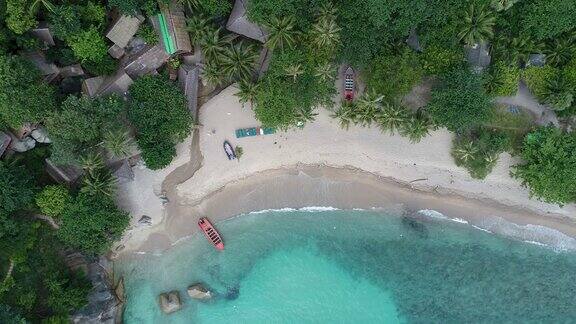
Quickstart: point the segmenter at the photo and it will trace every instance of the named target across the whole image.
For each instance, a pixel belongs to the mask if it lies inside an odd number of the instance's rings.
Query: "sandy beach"
[[[196,220],[201,214],[217,221],[255,210],[317,206],[332,206],[338,208],[399,208],[412,211],[435,210],[450,218],[459,217],[480,228],[528,240],[557,244],[559,239],[573,245],[576,234],[576,208],[573,204],[561,207],[531,199],[528,190],[509,175],[510,165],[517,163],[509,154],[502,154],[493,172],[484,181],[470,178],[465,169],[457,167],[450,156],[452,135],[447,130],[438,130],[415,145],[397,135],[382,134],[379,129],[351,126],[349,130],[340,129],[337,120],[330,117],[331,111],[318,108],[316,120],[303,128],[280,131],[273,135],[236,139],[233,131],[239,128],[259,126],[249,106],[242,107],[234,93],[238,90],[231,86],[202,106],[199,118],[200,128],[178,147],[178,156],[170,166],[163,170],[153,172],[143,167],[135,167],[135,181],[121,185],[119,203],[133,215],[132,226],[116,249],[116,254],[159,252],[197,231]],[[222,148],[224,139],[243,148],[244,153],[240,161],[228,161]],[[151,226],[137,223],[143,214],[151,218]]]

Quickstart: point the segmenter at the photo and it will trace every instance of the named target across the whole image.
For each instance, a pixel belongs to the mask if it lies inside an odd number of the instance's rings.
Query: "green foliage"
[[[77,157],[82,155],[82,151],[89,147],[93,147],[99,145],[104,136],[107,132],[125,128],[123,123],[123,119],[125,104],[121,98],[114,96],[93,99],[86,97],[79,98],[71,95],[63,101],[60,111],[54,113],[46,120],[46,125],[53,143],[52,154],[51,158],[54,162],[64,164],[72,164],[76,163]]]
[[[152,27],[148,24],[143,24],[139,29],[137,33],[137,36],[141,37],[148,45],[154,45],[158,43],[159,41],[158,35]]]
[[[544,52],[546,53],[546,63],[556,67],[560,67],[564,65],[570,61],[574,57],[576,57],[576,32],[574,36],[566,35],[561,35],[548,43]]]
[[[99,31],[95,27],[91,27],[88,29],[80,32],[70,37],[68,42],[76,57],[82,62],[88,61],[99,62],[107,55],[107,45]]]
[[[400,131],[401,135],[409,138],[412,143],[417,143],[421,141],[424,137],[428,136],[430,131],[436,128],[431,118],[420,108],[416,113],[412,114],[412,115],[407,121],[404,126]]]
[[[464,12],[462,21],[458,38],[466,44],[472,46],[487,41],[493,37],[493,28],[496,22],[496,18],[491,10],[484,5],[480,5],[473,2],[469,6],[468,10]]]
[[[109,0],[107,5],[111,8],[116,8],[123,14],[134,16],[138,14],[141,11],[145,11],[146,15],[151,16],[159,12],[157,1],[153,0]]]
[[[44,283],[49,292],[47,300],[47,305],[51,307],[54,312],[58,314],[68,314],[75,310],[77,310],[86,305],[88,301],[87,296],[91,289],[90,283],[83,274],[73,273],[67,277],[62,277],[54,273],[47,273]]]
[[[82,20],[86,23],[90,24],[100,29],[105,25],[106,21],[106,8],[102,5],[92,1],[88,1],[85,6],[81,7],[80,9]]]
[[[77,6],[69,5],[59,5],[61,6],[56,6],[54,12],[49,14],[48,18],[50,25],[50,29],[55,37],[62,40],[66,40],[70,37],[80,32],[82,27],[81,20],[81,16]]]
[[[35,200],[37,205],[40,209],[40,212],[45,215],[52,217],[59,217],[60,215],[66,207],[66,206],[71,200],[71,196],[66,187],[59,185],[50,185],[52,186],[47,186],[37,195]]]
[[[516,94],[518,90],[518,85],[520,78],[520,69],[516,66],[512,66],[498,63],[490,67],[489,73],[486,75],[488,79],[485,83],[485,87],[488,94],[496,96],[512,96]]]
[[[22,57],[9,55],[5,56],[0,55],[0,118],[10,125],[11,127],[18,128],[26,122],[39,122],[43,120],[49,112],[53,110],[55,106],[55,93],[53,88],[42,81],[42,78],[38,70],[29,62]]]
[[[94,75],[104,76],[113,74],[117,71],[118,67],[118,60],[113,59],[112,57],[106,54],[106,55],[102,57],[99,61],[86,61],[82,63],[82,66],[90,73]]]
[[[421,80],[423,73],[416,53],[408,49],[404,49],[401,53],[394,54],[390,53],[384,53],[379,55],[370,63],[370,67],[367,71],[367,85],[373,91],[383,94],[386,99],[390,101],[397,99],[407,93]]]
[[[432,89],[431,100],[428,105],[427,110],[438,125],[443,126],[452,131],[463,131],[471,129],[487,121],[489,117],[490,107],[490,100],[484,91],[480,77],[470,71],[466,68],[455,68],[443,76],[440,81],[440,86]]]
[[[567,84],[567,87],[574,90],[575,93],[576,91],[576,55],[562,70],[563,78]]]
[[[559,72],[556,68],[547,65],[543,67],[537,67],[531,66],[525,69],[522,73],[522,77],[526,84],[530,90],[535,96],[541,100],[545,100],[545,96],[547,92],[549,80],[557,79]]]
[[[28,207],[34,201],[34,186],[31,176],[20,166],[10,166],[0,161],[0,213],[8,214]]]
[[[526,31],[539,40],[555,37],[576,27],[576,15],[573,14],[576,12],[576,1],[554,0],[535,0],[527,3],[522,12],[522,20],[520,24]]]
[[[33,16],[29,13],[27,4],[27,0],[6,0],[6,26],[16,34],[22,34],[31,29],[37,26],[37,22]]]
[[[223,72],[229,80],[247,80],[251,78],[254,72],[254,68],[256,61],[258,58],[258,52],[250,45],[246,45],[242,42],[240,42],[227,48],[223,53],[221,59],[221,68]]]
[[[420,58],[421,65],[426,75],[439,75],[444,73],[451,69],[452,67],[461,65],[464,60],[462,49],[457,49],[440,46],[433,44],[425,49]]]
[[[531,194],[544,201],[552,203],[563,204],[570,203],[576,201],[576,156],[574,153],[576,150],[576,133],[565,133],[558,129],[551,127],[543,127],[527,135],[524,142],[521,152],[523,163],[515,166],[512,174],[521,180],[524,186],[529,187]]]
[[[135,81],[130,88],[131,99],[128,116],[137,132],[137,143],[142,152],[142,156],[148,167],[152,169],[159,169],[168,165],[175,154],[175,145],[189,134],[193,120],[186,106],[186,99],[177,85],[163,77],[153,76],[145,76]]]
[[[280,50],[284,50],[284,47],[291,48],[295,45],[299,32],[295,28],[295,18],[292,16],[286,16],[279,18],[273,17],[266,25],[268,32],[268,38],[265,44],[268,48],[272,49],[279,48]]]
[[[110,197],[80,193],[76,199],[64,211],[61,216],[61,227],[57,234],[64,243],[69,246],[90,254],[99,254],[104,252],[109,249],[113,241],[119,238],[129,223],[129,214],[118,209]]]
[[[457,166],[461,166],[467,169],[471,176],[478,179],[484,179],[490,173],[497,162],[498,155],[510,148],[510,143],[509,139],[506,135],[496,131],[480,128],[475,132],[465,135],[457,136],[454,140],[452,151],[451,153]]]
[[[236,146],[234,151],[235,151],[236,156],[237,160],[241,160],[239,159],[243,156],[244,152],[243,148],[240,146]]]
[[[25,324],[26,322],[24,318],[19,314],[10,308],[8,305],[0,304],[0,323],[9,324]]]
[[[193,11],[197,12],[198,11],[206,15],[214,17],[223,17],[228,15],[232,9],[232,5],[230,1],[224,0],[189,0],[187,1],[185,0],[181,2],[187,2],[191,4],[195,10]]]
[[[278,127],[282,128],[295,126],[300,122],[304,122],[299,116],[310,116],[314,108],[322,105],[329,106],[333,104],[331,98],[335,90],[332,82],[315,76],[317,69],[316,63],[313,56],[309,56],[303,49],[285,49],[284,51],[274,55],[268,72],[260,82],[254,100],[255,117],[268,127]],[[302,72],[295,78],[286,74],[290,67],[299,65]]]

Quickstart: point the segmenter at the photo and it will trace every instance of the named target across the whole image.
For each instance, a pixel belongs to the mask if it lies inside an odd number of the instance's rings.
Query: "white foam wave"
[[[481,231],[487,232],[488,233],[493,234],[493,232],[484,228],[474,225],[471,225],[472,227]]]
[[[290,212],[295,211],[298,209],[290,208],[282,208],[278,209],[266,209],[257,211],[253,211],[248,214],[260,214],[274,212]]]
[[[331,211],[339,210],[339,209],[334,207],[328,206],[312,206],[308,207],[305,207],[298,209],[299,211],[312,212]]]
[[[468,224],[469,222],[468,221],[461,218],[451,218],[437,211],[428,209],[424,209],[426,210],[420,210],[417,212],[428,217],[438,219],[451,221],[463,224]]]
[[[288,208],[270,209],[266,209],[257,211],[253,211],[248,214],[260,214],[274,212],[292,212],[296,211],[307,212],[314,212],[333,211],[340,210],[339,208],[328,206],[307,206],[309,207],[295,208]],[[363,210],[361,209],[356,209],[359,210]]]

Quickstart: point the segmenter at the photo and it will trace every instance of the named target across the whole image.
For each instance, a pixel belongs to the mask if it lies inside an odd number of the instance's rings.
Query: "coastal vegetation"
[[[482,179],[489,175],[503,152],[513,155],[519,162],[510,171],[537,199],[561,205],[576,202],[576,136],[576,2],[561,0],[353,0],[347,2],[326,0],[246,0],[247,17],[263,35],[252,37],[229,32],[226,22],[233,8],[231,0],[179,0],[187,19],[180,33],[198,51],[199,91],[203,100],[236,82],[238,99],[264,126],[281,129],[302,128],[316,119],[318,109],[327,109],[342,127],[377,127],[382,133],[402,136],[416,144],[441,127],[453,132],[452,156],[456,165],[466,169],[472,178]],[[4,154],[0,163],[0,320],[66,322],[69,315],[86,305],[90,285],[83,270],[70,266],[66,256],[75,252],[92,259],[109,251],[129,225],[129,215],[115,204],[120,167],[131,168],[140,157],[147,169],[158,170],[169,166],[176,155],[176,148],[196,126],[187,90],[183,91],[178,69],[190,63],[192,49],[162,52],[165,40],[151,21],[171,2],[163,0],[53,1],[0,0],[0,131],[10,133],[9,140],[25,146],[28,139],[36,146]],[[358,93],[353,101],[338,99],[342,71],[349,66],[355,68]],[[107,34],[112,24],[129,17],[135,25],[132,37],[119,47]],[[157,48],[166,56],[162,64],[148,70],[140,51]],[[128,70],[127,61],[138,67]]]

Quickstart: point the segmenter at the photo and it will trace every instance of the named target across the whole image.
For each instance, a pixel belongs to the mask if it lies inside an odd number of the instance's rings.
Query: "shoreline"
[[[459,219],[476,228],[519,240],[536,242],[551,246],[557,246],[563,244],[560,240],[569,240],[570,249],[576,248],[576,221],[560,215],[549,214],[546,216],[516,207],[508,206],[494,200],[468,198],[440,188],[434,191],[417,188],[390,178],[383,177],[355,168],[338,168],[321,165],[299,165],[294,167],[262,171],[249,177],[234,181],[204,197],[198,204],[191,206],[180,201],[172,206],[164,222],[152,230],[147,239],[134,249],[127,249],[120,255],[133,254],[161,253],[198,232],[196,221],[202,215],[206,215],[216,223],[249,213],[267,210],[276,210],[286,208],[299,209],[309,207],[331,207],[344,210],[358,209],[369,210],[380,210],[396,212],[410,212],[412,217],[417,217],[424,220],[432,220],[417,211],[430,210],[438,212],[450,219]],[[286,192],[299,193],[291,196],[284,195]],[[511,233],[511,226],[516,226],[516,230]]]
[[[135,181],[123,185],[119,204],[133,215],[131,227],[112,252],[112,258],[135,252],[161,252],[182,238],[197,232],[196,222],[200,215],[207,216],[216,222],[241,214],[264,209],[295,208],[310,206],[329,206],[342,209],[384,207],[401,204],[405,208],[411,210],[427,209],[436,210],[451,218],[465,218],[471,224],[488,230],[503,227],[500,223],[511,222],[520,225],[515,231],[500,229],[505,235],[512,236],[524,230],[521,226],[544,226],[576,238],[576,204],[561,207],[530,198],[529,191],[510,175],[509,168],[519,161],[506,153],[501,154],[493,171],[483,180],[472,179],[466,170],[455,165],[450,154],[453,135],[445,130],[435,131],[418,143],[413,144],[399,135],[383,134],[377,129],[352,125],[347,131],[340,128],[327,109],[319,109],[315,121],[300,129],[279,131],[275,134],[236,139],[234,133],[236,129],[260,125],[249,107],[243,107],[234,94],[237,89],[232,85],[203,105],[198,119],[202,126],[177,148],[178,155],[174,162],[164,170],[152,171],[142,167],[135,170]],[[225,140],[244,148],[244,154],[240,161],[228,161],[220,144]],[[144,214],[150,218],[149,223],[142,225],[139,221]]]

